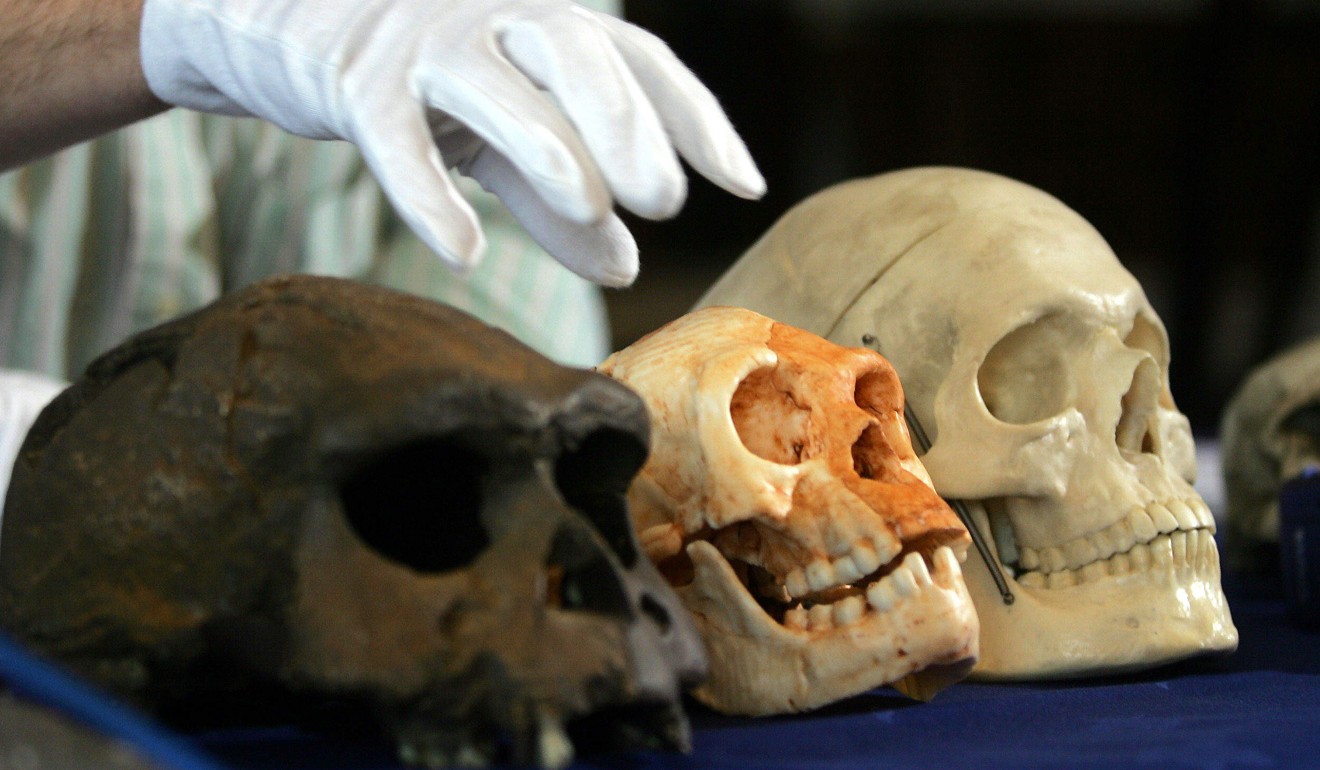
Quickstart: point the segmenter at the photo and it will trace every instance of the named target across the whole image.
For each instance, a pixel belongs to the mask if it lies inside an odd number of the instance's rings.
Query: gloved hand
[[[14,461],[31,425],[44,406],[62,390],[66,384],[40,375],[21,371],[0,369],[0,514],[3,514],[3,502],[7,489]]]
[[[686,198],[686,181],[675,152],[706,177],[734,194],[753,199],[764,193],[763,179],[713,96],[658,38],[632,25],[565,0],[145,0],[141,42],[144,72],[154,93],[168,103],[208,112],[262,117],[297,135],[354,141],[399,214],[434,251],[459,270],[474,264],[486,245],[477,218],[446,173],[446,166],[472,177],[499,197],[546,251],[584,278],[613,287],[630,284],[638,269],[636,244],[612,208],[615,202],[646,218],[674,216]]]

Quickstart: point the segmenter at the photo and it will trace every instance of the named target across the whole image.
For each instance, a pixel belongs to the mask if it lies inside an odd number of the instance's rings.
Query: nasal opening
[[[1152,454],[1158,452],[1157,439],[1152,429],[1152,417],[1158,404],[1160,392],[1160,383],[1158,367],[1148,356],[1137,365],[1130,387],[1122,397],[1120,418],[1116,427],[1115,438],[1119,449],[1123,452]]]

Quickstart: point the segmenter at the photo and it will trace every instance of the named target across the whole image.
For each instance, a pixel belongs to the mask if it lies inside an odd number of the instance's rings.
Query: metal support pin
[[[1008,605],[1014,604],[1015,598],[989,548],[987,541],[973,521],[970,512],[962,500],[958,499],[944,498],[967,528],[974,546],[980,555],[992,577],[1004,603]],[[904,415],[909,431],[923,454],[930,450],[931,442],[915,414],[904,405]],[[863,345],[878,352],[877,340],[873,335],[867,334],[862,337]]]

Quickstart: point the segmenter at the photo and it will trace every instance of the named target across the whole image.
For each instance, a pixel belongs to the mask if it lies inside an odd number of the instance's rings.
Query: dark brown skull
[[[688,616],[639,550],[627,516],[623,492],[647,455],[648,423],[642,403],[627,389],[598,374],[557,366],[510,338],[452,309],[399,293],[333,279],[288,276],[259,284],[137,337],[101,358],[41,415],[22,449],[6,505],[0,549],[0,622],[27,643],[105,685],[150,704],[208,703],[257,688],[369,706],[396,739],[405,760],[426,764],[488,762],[506,746],[515,760],[559,766],[573,755],[565,726],[582,716],[605,721],[631,744],[683,746],[688,733],[677,695],[705,672],[704,656]]]

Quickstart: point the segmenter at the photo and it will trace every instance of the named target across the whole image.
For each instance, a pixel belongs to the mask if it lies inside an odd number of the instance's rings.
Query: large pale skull
[[[1227,505],[1226,562],[1245,572],[1277,575],[1279,528],[1278,493],[1283,482],[1298,475],[1307,466],[1320,466],[1320,337],[1285,350],[1250,372],[1229,403],[1221,421],[1221,458]]]
[[[972,501],[973,522],[989,537],[997,564],[975,559],[966,576],[981,622],[981,660],[973,675],[1004,678],[1060,677],[1130,670],[1205,652],[1234,650],[1238,638],[1222,593],[1212,515],[1192,487],[1196,458],[1187,419],[1176,410],[1168,388],[1168,335],[1135,279],[1121,265],[1101,236],[1077,213],[1035,188],[993,174],[953,168],[919,168],[840,184],[806,200],[785,215],[704,297],[701,304],[741,305],[844,344],[868,343],[884,354],[899,372],[913,412],[934,442],[922,459],[941,495]],[[989,569],[1000,570],[1016,602],[1005,603]]]
[[[0,553],[0,621],[23,641],[103,684],[173,715],[183,708],[205,718],[232,696],[249,716],[267,702],[288,706],[283,721],[341,700],[393,734],[405,761],[433,765],[485,763],[506,746],[517,761],[562,766],[573,755],[568,728],[595,719],[594,734],[628,745],[682,745],[687,727],[677,696],[704,671],[701,643],[689,618],[638,545],[625,510],[625,489],[647,454],[648,419],[638,397],[599,374],[557,366],[507,336],[447,307],[395,292],[331,279],[280,278],[237,292],[199,312],[142,334],[102,358],[42,413],[23,446],[8,497]]]
[[[711,675],[695,695],[721,712],[761,715],[810,709],[923,671],[900,686],[922,698],[965,675],[975,661],[978,624],[959,569],[970,539],[954,514],[934,492],[912,449],[902,415],[903,394],[892,366],[873,351],[838,346],[741,308],[712,308],[687,315],[610,357],[599,369],[632,387],[643,396],[652,414],[653,451],[630,492],[631,511],[645,551],[661,568],[695,618],[711,659]]]

